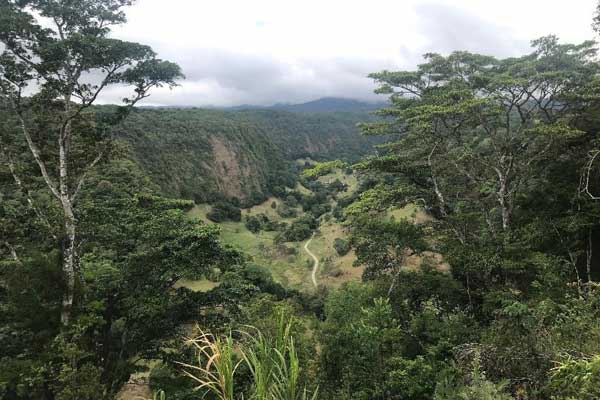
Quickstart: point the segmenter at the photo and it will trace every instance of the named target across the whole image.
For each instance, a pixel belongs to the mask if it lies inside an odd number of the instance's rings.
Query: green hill
[[[314,160],[343,159],[350,161],[356,160],[371,150],[373,141],[361,136],[355,125],[359,122],[374,118],[366,112],[304,113],[300,114],[276,110],[248,110],[232,111],[197,109],[137,109],[118,131],[118,137],[127,142],[131,149],[133,157],[141,167],[160,188],[164,195],[192,199],[198,202],[214,201],[220,197],[235,197],[248,204],[256,204],[285,187],[295,187],[298,166],[291,161],[308,156]]]

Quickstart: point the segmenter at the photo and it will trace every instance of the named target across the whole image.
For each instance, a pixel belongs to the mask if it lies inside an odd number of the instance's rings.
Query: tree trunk
[[[511,214],[508,196],[509,196],[508,187],[508,181],[507,176],[499,172],[499,185],[500,187],[497,193],[497,197],[501,212],[502,224],[503,231],[506,232],[510,229],[511,221]]]
[[[589,228],[588,233],[588,245],[586,261],[586,266],[588,283],[592,283],[592,274],[591,270],[592,258],[592,248],[593,244],[592,239],[592,230],[593,229]]]
[[[17,254],[15,247],[7,241],[5,241],[4,244],[9,251],[12,259],[16,262],[18,263],[22,263],[21,262]]]
[[[68,325],[70,320],[73,305],[75,286],[76,254],[76,221],[73,209],[72,201],[70,197],[68,181],[68,159],[71,123],[67,122],[64,127],[59,138],[59,183],[60,199],[64,215],[65,236],[63,244],[63,272],[65,279],[66,286],[62,301],[61,322],[64,325]],[[70,97],[65,98],[66,105],[65,114],[69,114],[70,110],[69,107]]]
[[[75,287],[75,275],[77,255],[76,252],[76,225],[75,220],[70,202],[67,202],[63,207],[65,215],[65,236],[63,244],[63,266],[62,268],[65,279],[66,286],[62,301],[61,322],[64,325],[68,325],[70,320],[73,303]]]

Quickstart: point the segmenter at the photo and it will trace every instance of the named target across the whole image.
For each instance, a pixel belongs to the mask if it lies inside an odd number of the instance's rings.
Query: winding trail
[[[314,286],[317,287],[318,285],[316,278],[316,274],[318,270],[319,265],[319,261],[317,257],[310,251],[308,247],[313,238],[314,238],[315,234],[313,233],[310,239],[305,243],[304,248],[308,255],[313,258],[314,262],[314,263],[311,276]]]

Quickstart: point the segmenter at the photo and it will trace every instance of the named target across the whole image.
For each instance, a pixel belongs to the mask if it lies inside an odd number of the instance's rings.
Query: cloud
[[[488,18],[482,17],[462,8],[441,3],[424,3],[414,6],[419,22],[419,33],[427,40],[424,48],[431,52],[449,53],[456,50],[467,50],[472,52],[503,57],[515,56],[529,51],[529,38],[516,38],[510,26],[503,26]]]
[[[225,106],[243,104],[269,105],[280,102],[302,102],[328,96],[355,98],[373,101],[381,98],[373,94],[374,84],[367,76],[369,73],[393,66],[392,61],[372,60],[361,58],[323,58],[319,59],[307,58],[290,61],[279,59],[270,55],[247,54],[215,49],[196,49],[187,55],[176,57],[186,77],[179,87],[171,91],[165,88],[155,90],[145,104],[166,105],[208,105]],[[104,92],[103,102],[111,102],[122,97],[128,93],[126,88],[116,87]]]
[[[556,0],[506,0],[502,3],[476,0],[372,0],[368,3],[354,0],[302,0],[258,0],[251,2],[232,0],[209,2],[194,0],[170,0],[168,7],[163,0],[145,0],[131,8],[128,14],[129,22],[115,31],[115,37],[150,44],[161,58],[178,62],[187,78],[179,87],[170,92],[166,87],[155,91],[145,104],[170,105],[202,105],[271,104],[281,102],[301,102],[327,96],[333,96],[372,100],[379,99],[373,94],[374,84],[366,75],[384,69],[395,70],[415,68],[422,60],[422,54],[430,52],[448,53],[455,50],[466,50],[503,57],[528,53],[530,40],[553,31],[571,41],[584,40],[591,36],[589,25],[595,1],[589,0],[569,4]],[[106,92],[102,98],[103,102],[116,102],[128,92],[118,86]]]

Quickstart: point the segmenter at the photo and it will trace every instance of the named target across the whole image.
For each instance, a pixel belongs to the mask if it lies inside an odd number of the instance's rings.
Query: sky
[[[176,89],[158,88],[144,104],[151,105],[229,106],[244,104],[267,105],[278,103],[299,103],[323,97],[340,97],[371,101],[384,100],[373,93],[374,83],[367,75],[379,71],[412,69],[422,61],[422,55],[431,52],[447,54],[455,50],[467,50],[500,57],[517,56],[529,52],[531,40],[553,33],[564,42],[576,43],[595,38],[591,25],[597,0],[362,0],[139,0],[135,5],[127,9],[128,23],[113,30],[112,37],[151,45],[160,58],[179,63],[186,77]],[[100,100],[105,103],[116,102],[127,93],[125,88],[115,87],[107,91]]]

